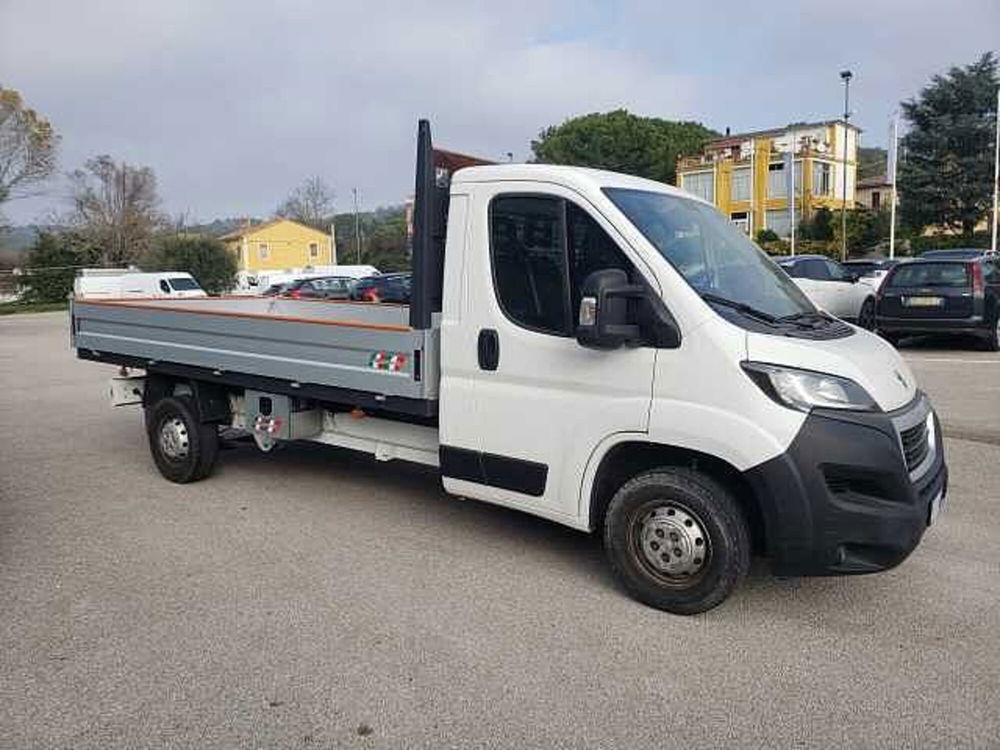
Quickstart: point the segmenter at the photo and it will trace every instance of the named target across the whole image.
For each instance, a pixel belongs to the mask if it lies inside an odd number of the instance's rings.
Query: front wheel
[[[216,424],[202,424],[198,418],[197,408],[191,398],[184,396],[162,398],[148,409],[146,415],[146,428],[151,452],[158,469],[165,478],[174,483],[188,483],[202,479],[211,472],[218,454],[218,430]]]
[[[650,606],[676,614],[689,615],[706,611],[722,603],[746,575],[749,568],[751,543],[747,521],[737,502],[727,490],[710,477],[691,469],[666,467],[639,474],[621,487],[610,502],[605,521],[605,549],[615,575],[633,597]]]

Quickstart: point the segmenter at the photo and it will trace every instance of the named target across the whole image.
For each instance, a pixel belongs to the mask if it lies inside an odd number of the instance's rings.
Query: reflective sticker
[[[407,359],[406,354],[399,352],[388,352],[383,350],[371,353],[369,360],[369,367],[373,369],[384,370],[394,372],[399,372],[404,369]]]
[[[269,417],[262,415],[257,415],[254,425],[255,431],[272,435],[280,432],[284,421],[279,417]]]

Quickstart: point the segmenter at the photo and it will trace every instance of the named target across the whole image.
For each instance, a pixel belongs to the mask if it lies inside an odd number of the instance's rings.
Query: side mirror
[[[627,274],[622,269],[601,269],[588,275],[582,285],[576,337],[580,344],[589,348],[604,349],[616,349],[628,341],[634,341],[641,337],[640,326],[631,321],[636,317],[634,311],[630,317],[630,307],[634,310],[635,306],[629,304],[630,300],[645,298],[646,292],[642,286],[629,286]]]

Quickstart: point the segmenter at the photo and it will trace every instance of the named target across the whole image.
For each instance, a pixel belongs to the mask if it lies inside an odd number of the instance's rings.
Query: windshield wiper
[[[795,323],[802,323],[810,327],[807,321],[812,321],[824,323],[829,323],[832,319],[828,314],[818,310],[802,311],[782,316],[777,318],[777,322],[782,323],[786,322]]]
[[[725,306],[738,311],[749,317],[757,319],[770,324],[778,323],[780,319],[768,313],[741,302],[711,293],[707,292],[699,294],[706,301]]]

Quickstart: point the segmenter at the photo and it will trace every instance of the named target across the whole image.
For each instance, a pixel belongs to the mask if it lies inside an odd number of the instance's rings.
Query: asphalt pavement
[[[0,317],[0,748],[202,747],[207,748],[686,747],[997,747],[1000,724],[1000,355],[919,341],[903,351],[942,415],[952,479],[948,506],[911,557],[893,572],[853,578],[775,580],[760,562],[728,603],[700,617],[682,618],[649,609],[629,599],[612,581],[596,539],[523,514],[445,496],[432,470],[401,464],[384,464],[338,449],[297,444],[267,456],[245,447],[225,451],[211,479],[183,487],[161,480],[147,452],[139,409],[109,407],[105,387],[112,368],[73,359],[64,314]]]

